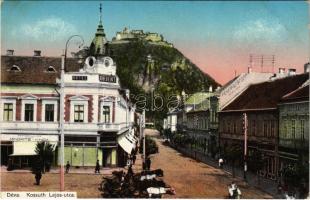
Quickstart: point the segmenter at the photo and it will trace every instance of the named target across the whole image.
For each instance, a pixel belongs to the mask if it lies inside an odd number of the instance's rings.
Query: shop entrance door
[[[103,148],[102,151],[102,166],[105,167],[110,167],[111,165],[112,158],[111,160],[112,149],[108,148]]]
[[[13,153],[13,146],[12,142],[10,142],[2,141],[1,144],[1,165],[3,165],[7,166],[9,157],[9,155]]]

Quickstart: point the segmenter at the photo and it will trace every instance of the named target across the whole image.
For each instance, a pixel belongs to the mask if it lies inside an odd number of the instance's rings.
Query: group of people
[[[240,199],[241,195],[241,191],[238,187],[233,181],[228,187],[229,198],[232,199]]]
[[[95,171],[95,175],[96,173],[100,174],[100,167],[99,160],[97,160],[96,162]],[[66,168],[65,172],[68,173],[69,173],[71,165],[70,165],[69,161],[67,161]]]

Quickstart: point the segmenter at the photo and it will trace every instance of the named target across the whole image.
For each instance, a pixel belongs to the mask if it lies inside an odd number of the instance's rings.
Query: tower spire
[[[102,25],[102,3],[100,3],[100,9],[99,7],[100,13],[99,20],[99,24]]]

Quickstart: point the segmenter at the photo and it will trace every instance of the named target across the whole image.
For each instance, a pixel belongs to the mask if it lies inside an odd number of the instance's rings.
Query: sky
[[[252,2],[240,1],[129,1],[3,1],[1,7],[1,55],[5,54],[7,49],[15,49],[14,55],[32,55],[34,49],[40,49],[43,56],[60,56],[65,46],[66,41],[72,34],[80,34],[84,39],[84,45],[89,45],[94,36],[99,20],[99,4],[103,3],[103,23],[106,35],[109,40],[126,27],[130,29],[141,29],[145,31],[156,32],[162,34],[166,41],[170,42],[203,71],[207,73],[220,83],[224,84],[239,74],[248,71],[250,54],[255,55],[253,71],[272,71],[272,64],[269,58],[274,55],[275,59],[274,72],[280,67],[289,68],[296,68],[298,73],[303,72],[303,65],[309,61],[309,48],[310,44],[309,33],[309,6],[307,2],[299,1],[295,2],[285,1],[256,1]],[[70,43],[69,52],[77,50],[78,39]],[[263,69],[261,69],[261,55],[265,56]]]

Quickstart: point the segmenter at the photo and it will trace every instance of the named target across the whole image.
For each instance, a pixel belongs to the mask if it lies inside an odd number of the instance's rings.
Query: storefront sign
[[[58,136],[56,135],[34,135],[16,134],[1,134],[1,141],[7,141],[24,142],[34,142],[45,141],[54,142],[58,142]]]
[[[101,82],[105,82],[116,83],[116,76],[110,75],[99,75],[99,81]]]

